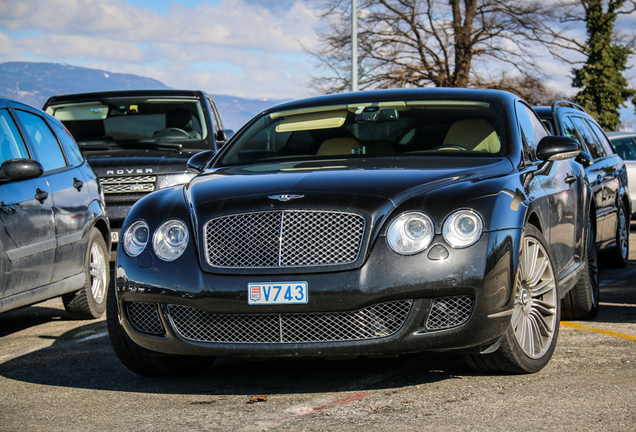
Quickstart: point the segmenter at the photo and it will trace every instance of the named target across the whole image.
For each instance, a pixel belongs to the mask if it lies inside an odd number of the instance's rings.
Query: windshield
[[[111,99],[88,102],[54,105],[47,108],[47,112],[60,120],[72,134],[80,146],[108,143],[116,141],[136,141],[170,143],[184,143],[201,140],[207,137],[207,130],[200,101],[189,99],[124,98],[126,99]]]
[[[315,107],[271,113],[260,118],[238,137],[215,165],[234,165],[295,159],[348,158],[377,156],[424,155],[447,155],[477,157],[484,156],[500,156],[506,153],[506,132],[503,109],[499,102],[452,100],[396,101]]]

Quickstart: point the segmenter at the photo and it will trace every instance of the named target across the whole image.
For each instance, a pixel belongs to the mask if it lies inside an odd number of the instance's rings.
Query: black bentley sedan
[[[97,176],[81,153],[75,141],[61,122],[40,110],[16,101],[0,97],[0,313],[60,296],[69,317],[77,319],[90,319],[102,316],[106,308],[106,294],[110,277],[108,254],[110,243],[109,221]]]
[[[190,169],[200,174],[187,184],[152,193],[135,204],[124,222],[117,262],[116,288],[108,295],[107,320],[111,341],[120,360],[132,371],[147,375],[178,375],[202,372],[219,356],[310,357],[388,355],[434,350],[461,352],[472,369],[490,372],[529,373],[541,370],[552,356],[558,336],[562,299],[573,290],[582,298],[590,297],[590,226],[591,190],[582,166],[575,161],[580,145],[570,138],[550,136],[531,107],[511,94],[499,91],[456,89],[408,89],[365,92],[318,97],[280,105],[262,112],[241,129],[216,156],[200,152],[189,161]],[[576,304],[579,314],[589,313],[589,301]]]

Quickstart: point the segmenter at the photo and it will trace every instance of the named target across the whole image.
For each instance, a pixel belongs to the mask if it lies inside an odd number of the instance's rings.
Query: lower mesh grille
[[[200,342],[233,343],[296,343],[348,341],[383,338],[397,333],[403,325],[411,308],[412,300],[403,300],[374,305],[361,310],[347,312],[266,315],[262,314],[245,315],[231,314],[209,314],[193,308],[175,305],[168,305],[168,310],[175,329],[184,339]]]
[[[160,319],[157,305],[152,303],[128,303],[126,308],[127,310],[128,320],[133,327],[137,330],[146,333],[160,335],[164,335],[164,329]]]
[[[463,324],[468,321],[472,311],[473,305],[473,296],[459,296],[434,298],[429,315],[427,319],[426,326],[427,330],[438,330],[452,328]]]

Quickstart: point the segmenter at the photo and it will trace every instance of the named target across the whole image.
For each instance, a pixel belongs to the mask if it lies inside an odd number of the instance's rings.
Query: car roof
[[[519,98],[513,94],[505,91],[497,90],[458,88],[413,88],[409,89],[401,89],[377,90],[335,94],[297,100],[277,105],[266,110],[265,113],[276,111],[316,106],[333,105],[352,103],[377,102],[403,100],[434,99],[456,99],[460,98],[481,99],[495,99],[507,102],[511,102]]]
[[[145,89],[141,90],[120,90],[80,93],[57,95],[50,97],[44,106],[56,104],[72,102],[89,101],[99,99],[137,97],[179,97],[196,98],[201,96],[204,92],[197,90],[158,89]]]
[[[636,132],[631,132],[623,131],[621,132],[606,132],[606,135],[611,139],[618,139],[623,138],[636,137]]]
[[[28,110],[34,112],[50,121],[55,123],[61,126],[62,124],[59,120],[39,108],[23,102],[8,98],[0,97],[0,106],[11,106],[17,108]]]

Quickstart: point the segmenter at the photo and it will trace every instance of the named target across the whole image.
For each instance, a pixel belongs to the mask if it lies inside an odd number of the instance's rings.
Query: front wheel
[[[502,337],[500,346],[495,352],[487,354],[466,355],[465,359],[468,365],[475,370],[485,372],[512,373],[536,373],[547,365],[555,349],[559,328],[560,312],[561,314],[556,274],[547,243],[539,230],[530,224],[524,231],[514,287],[514,304],[510,324]]]
[[[184,376],[200,374],[206,371],[216,359],[212,357],[181,356],[154,354],[144,349],[131,340],[124,330],[119,320],[116,294],[114,288],[108,291],[107,310],[107,327],[111,343],[116,354],[122,363],[131,371],[138,374],[148,376]]]
[[[62,296],[62,300],[66,311],[70,318],[75,319],[94,319],[102,316],[106,308],[106,294],[108,289],[110,276],[109,266],[109,262],[106,255],[107,251],[106,243],[100,231],[96,228],[92,228],[85,258],[84,270],[86,278],[85,286],[79,290]]]

